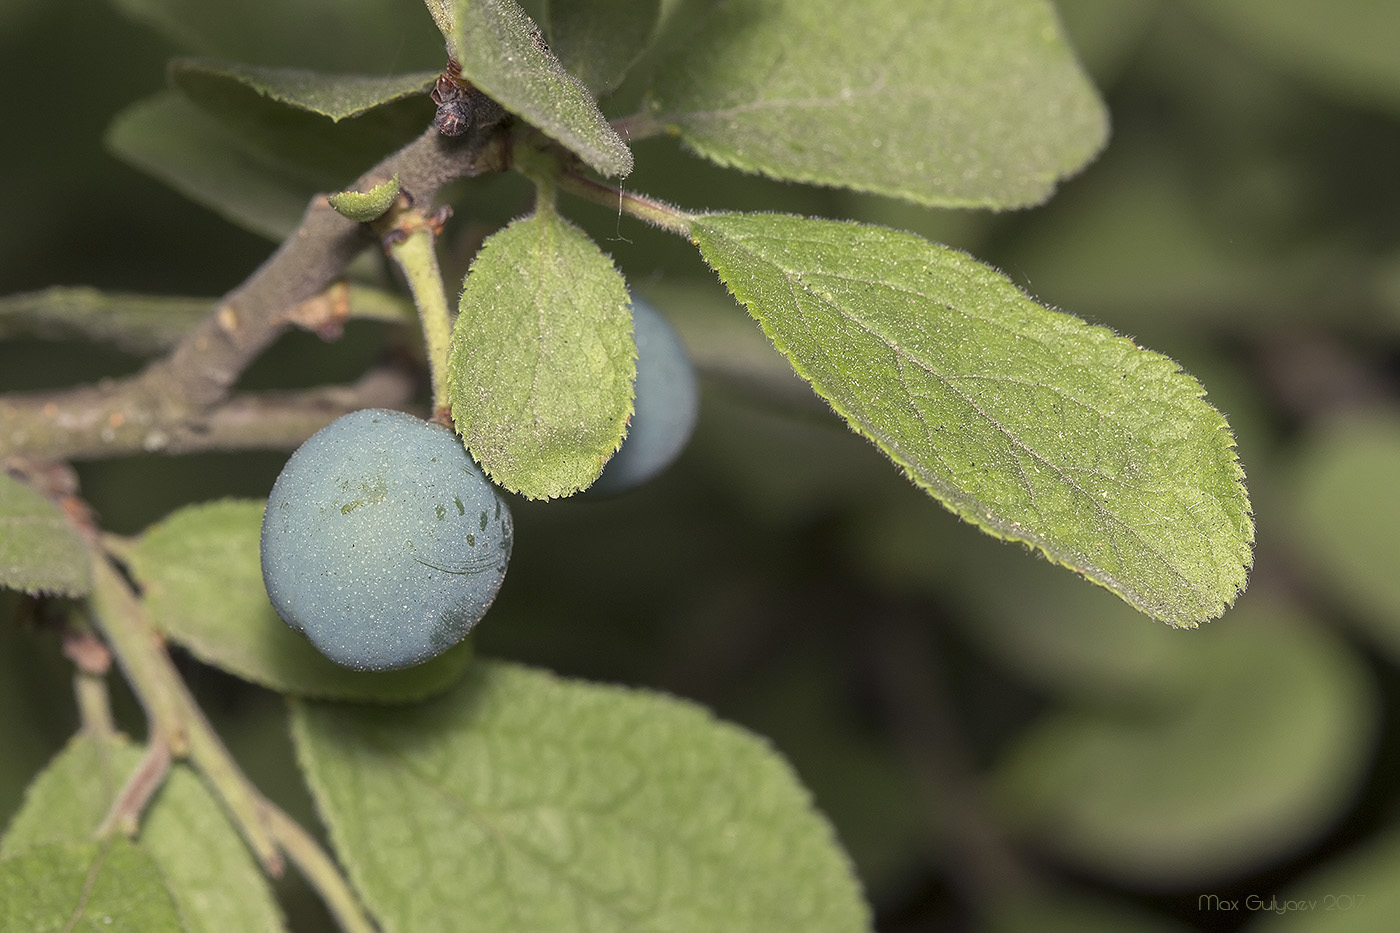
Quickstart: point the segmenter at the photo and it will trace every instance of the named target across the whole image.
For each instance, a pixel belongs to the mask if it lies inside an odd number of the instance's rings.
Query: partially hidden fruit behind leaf
[[[331,660],[354,669],[379,670],[407,667],[434,657],[461,640],[489,608],[503,580],[512,545],[512,521],[508,508],[450,430],[399,412],[371,409],[344,415],[308,439],[290,458],[271,491],[261,529],[261,567],[268,595],[281,617]]]
[[[655,477],[674,461],[688,442],[696,421],[699,398],[697,379],[683,344],[674,330],[661,314],[645,302],[634,298],[632,306],[637,357],[634,412],[621,447],[607,463],[602,474],[589,490],[601,493],[616,493],[630,489]]]

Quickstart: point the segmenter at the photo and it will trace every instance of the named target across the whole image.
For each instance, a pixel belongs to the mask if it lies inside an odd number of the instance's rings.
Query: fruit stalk
[[[447,365],[451,342],[452,320],[434,248],[435,238],[431,228],[424,224],[391,243],[388,249],[391,258],[404,274],[419,313],[430,370],[433,409],[435,414],[450,410],[447,385]]]

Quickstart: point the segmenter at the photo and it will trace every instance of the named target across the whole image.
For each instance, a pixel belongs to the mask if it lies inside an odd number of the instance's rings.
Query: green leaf
[[[648,692],[564,680],[543,672],[506,664],[478,662],[460,688],[437,701],[395,713],[336,705],[294,705],[293,733],[308,780],[346,869],[387,932],[475,929],[498,931],[586,929],[866,931],[871,922],[847,860],[792,772],[766,743],[684,701]]]
[[[56,933],[74,930],[138,930],[144,933],[186,933],[191,929],[184,924],[153,860],[139,846],[118,837],[105,842],[55,843],[32,848],[0,859],[0,930],[30,933]]]
[[[0,338],[19,335],[58,339],[81,338],[108,342],[126,351],[143,355],[153,354],[169,347],[200,321],[215,304],[216,299],[106,292],[94,288],[75,286],[54,286],[47,289],[0,297]]]
[[[464,282],[449,362],[449,391],[456,428],[485,472],[504,488],[535,498],[565,496],[591,485],[620,444],[632,409],[635,356],[629,298],[621,275],[587,235],[548,208],[511,224],[489,238],[477,255]]]
[[[786,180],[847,187],[939,206],[1014,207],[1043,202],[1059,179],[1078,170],[1100,150],[1107,136],[1106,111],[1065,40],[1052,5],[1044,0],[950,0],[933,6],[896,0],[850,3],[843,0],[738,0],[713,6],[700,29],[660,70],[648,112],[699,154],[717,163]]]
[[[91,589],[91,565],[87,549],[75,528],[58,507],[38,493],[0,471],[0,586],[32,593],[48,593],[67,596],[82,596]]]
[[[569,72],[575,76],[594,94],[601,96],[617,88],[639,56],[648,48],[654,36],[661,12],[660,0],[550,0],[545,11],[545,30],[551,48]]]
[[[344,216],[358,222],[368,222],[378,219],[391,207],[399,193],[399,176],[395,175],[391,180],[375,186],[369,192],[347,191],[332,195],[328,199],[331,207]]]
[[[291,70],[263,69],[198,60],[177,60],[170,65],[170,79],[186,97],[238,136],[243,147],[312,177],[337,180],[323,190],[335,190],[358,178],[370,165],[422,134],[431,123],[434,106],[425,91],[434,80],[431,72],[381,78],[336,74],[317,74]]]
[[[1400,418],[1392,410],[1336,419],[1307,438],[1293,467],[1293,485],[1287,500],[1292,505],[1293,544],[1309,562],[1309,578],[1358,611],[1357,621],[1392,658],[1400,658],[1400,576],[1396,572],[1394,530],[1400,523],[1400,501],[1395,492],[1400,470]]]
[[[1277,607],[1238,608],[1230,623],[1189,635],[1196,644],[1195,668],[1176,707],[1133,715],[1118,704],[1095,711],[1063,711],[1040,720],[1007,754],[996,775],[995,787],[1012,828],[1096,875],[1161,887],[1197,884],[1226,875],[1240,876],[1318,836],[1351,803],[1368,767],[1377,724],[1377,696],[1363,659],[1321,625]]]
[[[317,191],[336,190],[352,179],[333,179],[279,162],[267,153],[251,147],[239,133],[227,127],[176,92],[164,92],[136,103],[118,114],[108,131],[106,144],[118,157],[173,187],[187,197],[248,230],[279,242],[298,225],[309,201]]]
[[[187,766],[175,765],[143,819],[139,841],[161,874],[185,924],[180,928],[195,933],[263,933],[284,928],[271,891],[244,842],[200,779]],[[0,843],[0,859],[44,844],[84,842],[90,838],[141,761],[142,751],[122,737],[107,741],[79,733],[30,786],[23,804]]]
[[[269,68],[236,63],[196,59],[180,59],[171,63],[170,74],[175,86],[197,101],[225,96],[237,96],[240,89],[254,93],[271,101],[336,121],[359,116],[383,105],[411,97],[426,95],[439,73],[435,71],[379,76],[360,74],[327,74],[295,68]]]
[[[1203,387],[1169,360],[1107,330],[1040,306],[999,273],[959,252],[889,229],[789,216],[728,214],[698,218],[690,230],[703,255],[796,369],[854,429],[871,439],[917,483],[952,511],[995,537],[1021,541],[1116,593],[1137,609],[1175,625],[1190,626],[1219,615],[1244,586],[1254,530],[1232,437],[1224,418],[1203,400]]]
[[[1250,50],[1329,91],[1346,98],[1400,113],[1400,58],[1395,53],[1395,37],[1400,34],[1400,6],[1381,0],[1333,0],[1325,5],[1304,0],[1196,0],[1191,5],[1199,15],[1217,23]]]
[[[157,627],[201,660],[242,678],[280,692],[306,696],[396,702],[417,700],[449,688],[470,661],[470,644],[465,643],[424,664],[405,670],[368,673],[353,671],[329,661],[278,617],[267,597],[262,580],[259,545],[263,505],[262,501],[226,500],[182,508],[145,531],[126,555]]]
[[[394,70],[431,67],[441,61],[442,43],[429,18],[405,5],[376,0],[244,0],[236,4],[210,4],[201,0],[114,0],[121,10],[157,30],[177,46],[195,54],[261,65],[306,67],[330,71],[357,71],[364,74],[388,73]]]
[[[621,138],[614,132],[587,88],[568,72],[544,43],[537,27],[513,0],[456,0],[456,30],[448,45],[461,67],[462,76],[503,106],[579,156],[583,161],[606,176],[626,175],[633,166],[632,154]]]

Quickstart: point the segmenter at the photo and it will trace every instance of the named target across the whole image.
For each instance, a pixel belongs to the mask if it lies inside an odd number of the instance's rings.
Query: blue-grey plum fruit
[[[487,611],[503,580],[512,546],[513,526],[508,508],[451,431],[400,412],[371,409],[344,415],[308,439],[289,459],[270,493],[261,530],[261,563],[266,590],[278,614],[332,661],[367,671],[400,668],[423,662],[459,642]]]
[[[696,421],[699,397],[696,375],[680,338],[664,317],[645,302],[634,299],[632,306],[637,357],[634,412],[626,435],[620,448],[607,463],[600,477],[590,489],[600,493],[615,493],[630,489],[655,477],[674,461],[688,442]]]

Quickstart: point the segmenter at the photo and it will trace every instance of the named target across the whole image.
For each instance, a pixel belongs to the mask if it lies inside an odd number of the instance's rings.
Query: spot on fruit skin
[[[335,663],[362,670],[384,670],[420,664],[461,640],[486,612],[502,583],[512,544],[513,527],[509,511],[450,430],[401,413],[370,409],[346,415],[317,433],[292,455],[272,490],[262,528],[262,569],[269,596],[281,617]],[[487,532],[485,518],[491,512],[500,518]],[[456,512],[445,504],[444,492],[457,507]]]

